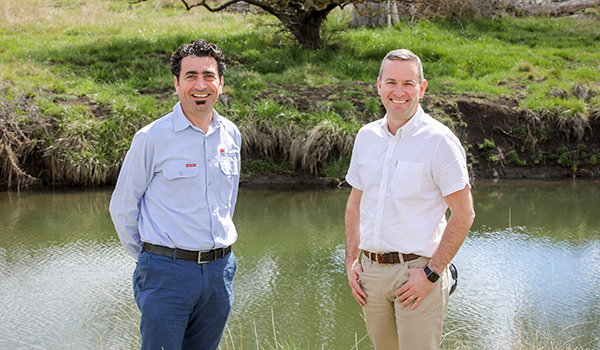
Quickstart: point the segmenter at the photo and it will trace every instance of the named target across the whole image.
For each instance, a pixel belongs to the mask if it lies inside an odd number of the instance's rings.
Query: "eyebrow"
[[[418,81],[414,79],[405,79],[407,80],[402,80],[399,82],[403,83],[409,82],[413,82],[418,84]],[[398,82],[396,79],[392,78],[388,78],[384,79],[384,82],[390,82],[388,81]]]
[[[199,73],[199,72],[194,70],[190,70],[190,71],[185,72],[184,76],[191,75],[198,75]],[[202,73],[203,75],[208,74],[218,75],[217,74],[215,71],[208,69],[210,70],[206,70],[202,71]]]

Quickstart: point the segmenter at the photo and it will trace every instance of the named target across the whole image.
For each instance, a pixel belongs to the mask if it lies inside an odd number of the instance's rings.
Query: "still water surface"
[[[477,217],[469,237],[454,260],[460,275],[459,288],[452,296],[445,324],[443,349],[529,349],[556,346],[600,350],[600,183],[575,181],[547,182],[492,182],[478,181],[473,190]],[[137,308],[132,297],[131,276],[136,263],[121,250],[107,210],[111,189],[0,193],[0,349],[135,349],[139,340]],[[343,218],[348,189],[290,190],[242,189],[234,217],[240,237],[234,248],[239,267],[235,282],[235,304],[222,349],[250,349],[282,343],[293,343],[302,349],[350,349],[358,342],[358,349],[373,349],[365,330],[360,308],[351,295],[345,274]]]

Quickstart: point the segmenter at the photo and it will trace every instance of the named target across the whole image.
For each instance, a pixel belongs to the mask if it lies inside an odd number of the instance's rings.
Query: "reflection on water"
[[[463,269],[461,291],[454,300],[454,309],[447,319],[454,329],[464,327],[466,333],[456,336],[464,341],[477,334],[480,349],[487,339],[492,339],[502,348],[515,348],[519,345],[534,344],[536,349],[566,344],[599,350],[600,325],[600,275],[597,268],[600,264],[600,209],[598,202],[600,187],[598,182],[522,182],[509,182],[487,183],[474,189],[474,199],[478,216],[468,240],[454,261]]]
[[[454,261],[460,273],[459,289],[452,297],[446,321],[443,348],[492,349],[579,347],[600,350],[600,270],[600,206],[600,182],[510,182],[476,182],[473,192],[477,217],[471,233]],[[107,211],[110,189],[104,190],[0,193],[0,349],[139,349],[138,316],[131,289],[131,276],[135,263],[121,249]],[[234,217],[240,237],[234,248],[239,266],[236,278],[234,311],[226,333],[230,348],[256,349],[257,340],[263,347],[278,342],[293,342],[301,348],[350,349],[366,335],[360,308],[351,295],[345,274],[343,219],[348,190],[283,191],[242,189]],[[359,343],[358,349],[373,349],[367,337]]]
[[[132,297],[130,278],[135,262],[129,259],[120,251],[109,216],[106,210],[110,195],[108,191],[71,191],[67,192],[0,193],[0,349],[31,349],[37,347],[44,349],[129,349],[138,337],[136,329],[115,318],[127,316],[120,309],[119,300],[128,302]]]

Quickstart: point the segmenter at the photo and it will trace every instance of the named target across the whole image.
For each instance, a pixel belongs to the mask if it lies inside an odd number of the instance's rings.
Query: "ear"
[[[174,85],[177,93],[179,93],[179,88],[178,77],[175,76],[174,79]]]
[[[426,80],[424,79],[421,84],[420,87],[420,89],[419,98],[423,98],[425,92],[428,85]]]
[[[378,95],[381,96],[381,84],[379,76],[377,79],[377,83]]]
[[[218,92],[220,93],[218,94],[222,94],[223,87],[224,85],[224,79],[221,75],[220,79],[220,83]]]

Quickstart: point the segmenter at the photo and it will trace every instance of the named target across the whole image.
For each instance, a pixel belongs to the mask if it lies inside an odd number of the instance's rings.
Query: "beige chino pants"
[[[407,262],[388,265],[379,265],[361,253],[363,271],[360,275],[360,283],[367,296],[366,303],[363,307],[368,332],[371,340],[376,350],[434,350],[439,348],[442,333],[443,319],[448,305],[451,276],[448,269],[444,269],[434,287],[415,310],[410,310],[411,304],[403,309],[400,303],[394,300],[396,291],[409,280],[409,268],[424,268],[431,259],[423,257]]]

